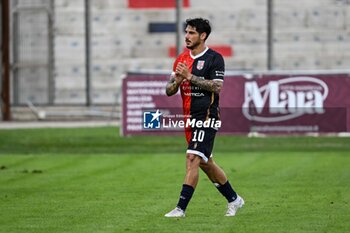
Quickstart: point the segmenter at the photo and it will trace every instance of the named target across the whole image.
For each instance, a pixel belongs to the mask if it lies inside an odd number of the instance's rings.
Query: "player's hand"
[[[186,65],[186,64],[179,62],[176,67],[175,72],[176,75],[179,75],[183,77],[183,79],[185,79],[190,80],[192,76],[192,75],[189,70],[187,66]]]
[[[172,72],[171,77],[172,81],[173,80],[178,84],[179,84],[184,80],[184,76],[183,78],[182,76],[177,74],[174,72]]]
[[[181,83],[184,79],[184,77],[180,75],[176,74],[175,75],[175,79],[177,83]]]

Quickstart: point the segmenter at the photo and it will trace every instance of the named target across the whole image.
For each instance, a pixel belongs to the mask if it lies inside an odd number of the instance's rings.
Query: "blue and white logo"
[[[160,129],[161,127],[161,123],[160,116],[163,114],[158,110],[156,111],[152,111],[144,112],[143,115],[143,128],[146,129]]]

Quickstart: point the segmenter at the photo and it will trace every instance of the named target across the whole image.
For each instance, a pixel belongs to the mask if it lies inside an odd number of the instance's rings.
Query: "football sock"
[[[181,208],[184,212],[186,209],[188,204],[191,199],[192,196],[194,192],[194,188],[193,187],[189,185],[183,184],[181,193],[180,194],[179,203],[178,201],[177,207]]]
[[[221,185],[217,183],[214,183],[217,188],[222,195],[226,198],[229,203],[235,201],[237,197],[237,194],[233,189],[228,180],[224,185]]]

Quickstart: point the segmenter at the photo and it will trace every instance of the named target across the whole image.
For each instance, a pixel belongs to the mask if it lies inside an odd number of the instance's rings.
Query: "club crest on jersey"
[[[204,60],[199,60],[197,63],[197,70],[202,70],[204,66],[205,62]]]

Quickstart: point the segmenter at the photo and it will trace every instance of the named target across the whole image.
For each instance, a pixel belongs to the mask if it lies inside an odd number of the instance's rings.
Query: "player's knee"
[[[189,154],[189,152],[186,156],[187,160],[188,168],[192,168],[195,167],[193,168],[199,167],[199,166],[201,162],[201,158],[198,156],[193,154]]]
[[[189,162],[191,162],[195,161],[198,156],[194,154],[188,153],[187,152],[186,157]]]
[[[208,163],[202,160],[199,165],[201,169],[206,171],[207,169],[208,171],[209,167]]]

